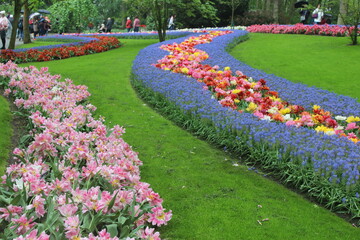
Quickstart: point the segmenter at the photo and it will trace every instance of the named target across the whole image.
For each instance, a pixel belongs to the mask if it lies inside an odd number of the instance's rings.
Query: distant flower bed
[[[171,217],[171,211],[165,211],[160,196],[151,189],[149,183],[141,182],[139,168],[142,164],[137,154],[121,137],[125,130],[118,126],[108,129],[104,124],[102,119],[95,119],[91,114],[96,108],[85,100],[90,94],[85,86],[75,86],[70,79],[59,81],[61,76],[48,74],[46,67],[39,70],[34,67],[20,68],[12,62],[0,65],[0,85],[6,87],[5,94],[16,98],[15,103],[23,115],[28,117],[28,126],[29,134],[23,137],[25,145],[12,151],[17,162],[8,166],[0,184],[0,239],[28,239],[109,239],[113,240],[126,239],[160,239],[154,228],[168,223]]]
[[[69,58],[69,57],[80,56],[107,51],[111,49],[117,48],[121,46],[121,44],[117,38],[113,37],[109,37],[97,36],[98,37],[91,38],[90,41],[83,41],[72,43],[68,43],[60,45],[52,45],[32,48],[26,49],[6,50],[2,50],[0,57],[0,62],[5,63],[11,61],[18,63],[40,61],[48,61]]]
[[[234,31],[234,33],[218,36],[210,40],[205,36],[206,41],[196,38],[183,38],[149,46],[141,51],[134,62],[133,68],[134,78],[133,82],[140,85],[139,90],[147,99],[151,99],[152,91],[156,100],[160,99],[157,94],[163,96],[166,102],[170,102],[182,111],[186,126],[198,126],[200,130],[194,130],[202,136],[241,154],[246,152],[245,158],[250,158],[267,168],[275,171],[281,178],[325,202],[329,208],[346,210],[356,217],[360,217],[359,205],[360,145],[356,144],[359,134],[358,126],[360,113],[360,104],[354,99],[292,82],[254,69],[238,61],[225,52],[226,47],[238,38],[246,35],[246,31]],[[288,109],[280,115],[293,114],[299,110],[309,112],[294,118],[290,125],[296,125],[298,121],[326,122],[327,111],[339,116],[338,121],[344,121],[344,130],[355,133],[354,143],[345,138],[316,133],[314,129],[289,126],[273,119],[279,117],[280,104]],[[266,93],[269,94],[261,99],[276,104],[255,103],[257,98]],[[164,48],[172,53],[165,58],[166,52],[158,49]],[[230,69],[239,70],[235,76],[231,74]],[[149,68],[154,64],[159,68]],[[163,70],[171,70],[175,73]],[[259,110],[258,114],[252,114]],[[213,134],[209,136],[206,132]]]
[[[59,41],[66,40],[67,43],[29,48],[25,48],[10,50],[2,50],[0,56],[0,63],[6,63],[7,61],[11,61],[17,63],[58,60],[76,56],[80,56],[107,51],[111,49],[117,48],[122,45],[117,38],[121,38],[138,39],[136,38],[147,39],[151,38],[154,39],[158,38],[157,32],[153,31],[149,32],[123,33],[108,33],[72,34],[67,34],[48,36],[36,38],[41,41],[48,39],[53,40],[59,39]],[[167,37],[171,39],[190,34],[190,31],[173,31],[167,33]],[[74,42],[68,42],[72,40]]]
[[[157,39],[158,37],[158,32],[156,31],[145,31],[143,32],[121,32],[101,33],[90,33],[82,34],[75,33],[65,34],[65,36],[79,37],[83,37],[87,36],[91,37],[102,36],[111,36],[116,37],[122,39],[128,39],[126,38],[133,39],[139,39],[137,38],[144,39],[148,39],[152,38],[153,39]],[[167,31],[166,36],[171,39],[178,38],[189,34],[193,31],[185,30],[187,31]]]
[[[302,24],[288,25],[282,25],[272,24],[270,25],[253,25],[246,28],[247,31],[252,32],[262,33],[285,34],[298,34],[313,35],[336,36],[349,36],[349,31],[346,26],[336,25],[307,25]],[[350,27],[350,31],[353,31],[354,27]],[[357,31],[360,33],[360,30]]]

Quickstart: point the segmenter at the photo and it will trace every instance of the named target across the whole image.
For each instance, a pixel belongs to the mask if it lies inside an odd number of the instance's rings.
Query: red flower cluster
[[[96,36],[100,41],[92,41],[83,45],[73,46],[66,46],[55,48],[42,50],[30,49],[28,51],[20,52],[16,52],[12,50],[2,50],[0,57],[0,62],[5,63],[9,61],[12,61],[16,63],[32,62],[37,61],[48,61],[68,58],[70,57],[79,56],[102,52],[107,51],[111,49],[117,48],[121,46],[121,44],[118,39],[114,37]]]

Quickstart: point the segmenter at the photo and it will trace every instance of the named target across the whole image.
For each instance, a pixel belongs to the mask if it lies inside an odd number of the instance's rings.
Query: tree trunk
[[[273,0],[273,15],[274,21],[275,23],[279,23],[279,0]]]
[[[259,9],[259,5],[260,7],[259,2],[261,0],[255,0],[254,3],[253,7],[255,8],[253,9]],[[251,6],[250,3],[249,5]]]
[[[15,0],[14,5],[14,19],[12,31],[10,40],[8,49],[13,49],[15,48],[15,44],[16,38],[17,27],[19,20],[21,14],[22,2],[21,0]]]
[[[342,16],[346,16],[347,14],[346,6],[345,1],[347,0],[340,0],[339,3],[339,13],[337,23],[339,25],[344,25],[344,21],[342,17]]]
[[[265,0],[265,11],[270,12],[271,10],[271,0]]]
[[[155,22],[156,27],[158,32],[159,41],[161,42],[165,41],[167,25],[167,18],[168,18],[166,1],[162,2],[162,3],[157,0],[155,0],[154,3],[153,7],[153,11]]]
[[[233,30],[234,26],[234,19],[235,5],[234,0],[232,0],[231,3],[231,27]]]
[[[122,26],[125,30],[127,17],[125,14],[126,12],[126,4],[122,3],[121,6],[121,11],[120,9],[122,22]]]
[[[287,1],[278,1],[278,22],[279,24],[286,23],[287,19],[286,21],[285,19],[287,8]]]
[[[28,3],[28,1],[27,0],[24,4],[24,13],[23,17],[24,21],[23,20],[24,36],[24,44],[32,43],[31,42],[31,40],[29,28],[29,15],[30,11]]]
[[[357,37],[358,33],[357,35],[358,29],[358,25],[357,24],[353,26],[355,27],[354,30],[353,45],[357,45]]]

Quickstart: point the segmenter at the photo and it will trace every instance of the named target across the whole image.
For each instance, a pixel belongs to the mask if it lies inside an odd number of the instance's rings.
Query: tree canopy
[[[166,26],[169,20],[170,16],[175,15],[175,28],[220,27],[234,25],[244,25],[273,23],[286,24],[292,24],[300,22],[300,9],[295,8],[294,4],[299,0],[43,0],[3,0],[1,5],[2,9],[7,11],[14,10],[14,16],[20,17],[19,13],[15,14],[16,11],[24,10],[26,4],[30,12],[34,12],[38,9],[48,9],[52,13],[51,17],[55,30],[60,32],[65,31],[79,32],[85,30],[89,24],[96,26],[109,17],[115,20],[115,28],[123,28],[127,17],[133,19],[137,15],[140,19],[142,24],[146,25],[148,30],[157,30],[162,29],[162,33],[161,40],[165,36]],[[342,23],[353,24],[355,20],[350,22],[349,17],[353,16],[357,16],[356,5],[360,0],[308,0],[307,8],[311,13],[320,2],[331,23],[336,23],[337,19]]]

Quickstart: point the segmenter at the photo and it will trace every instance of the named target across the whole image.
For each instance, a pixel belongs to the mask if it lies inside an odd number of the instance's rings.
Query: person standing
[[[301,9],[300,13],[299,11],[300,15],[300,22],[304,24],[308,23],[307,22],[307,20],[309,16],[309,10],[305,9]]]
[[[36,38],[37,34],[39,34],[39,21],[37,17],[35,17],[33,21],[33,25],[34,39]]]
[[[5,11],[1,11],[0,14],[0,35],[2,43],[2,48],[0,49],[5,49],[6,47],[6,32],[9,26],[8,25],[8,20],[6,16],[5,15]]]
[[[8,29],[6,35],[8,39],[10,39],[12,30],[12,24],[14,19],[12,14],[11,16],[10,13],[7,18],[8,20]]]
[[[45,22],[44,27],[45,33],[43,34],[47,36],[49,31],[51,31],[51,23],[49,18],[45,17],[45,19],[44,24]]]
[[[110,17],[107,19],[106,26],[106,32],[109,32],[110,33],[112,28],[113,22],[111,18]]]
[[[140,21],[138,17],[135,17],[134,22],[134,32],[139,32],[140,25]]]
[[[23,39],[23,18],[22,16],[19,20],[17,28],[18,32],[18,37],[19,41],[22,41]]]
[[[132,27],[132,22],[130,18],[131,17],[127,17],[126,26],[127,32],[130,32]]]
[[[321,5],[319,4],[315,10],[314,9],[312,17],[314,20],[314,24],[320,24],[324,15],[322,8],[321,10]]]
[[[175,30],[175,19],[176,15],[172,15],[169,20],[168,29],[171,30]]]

